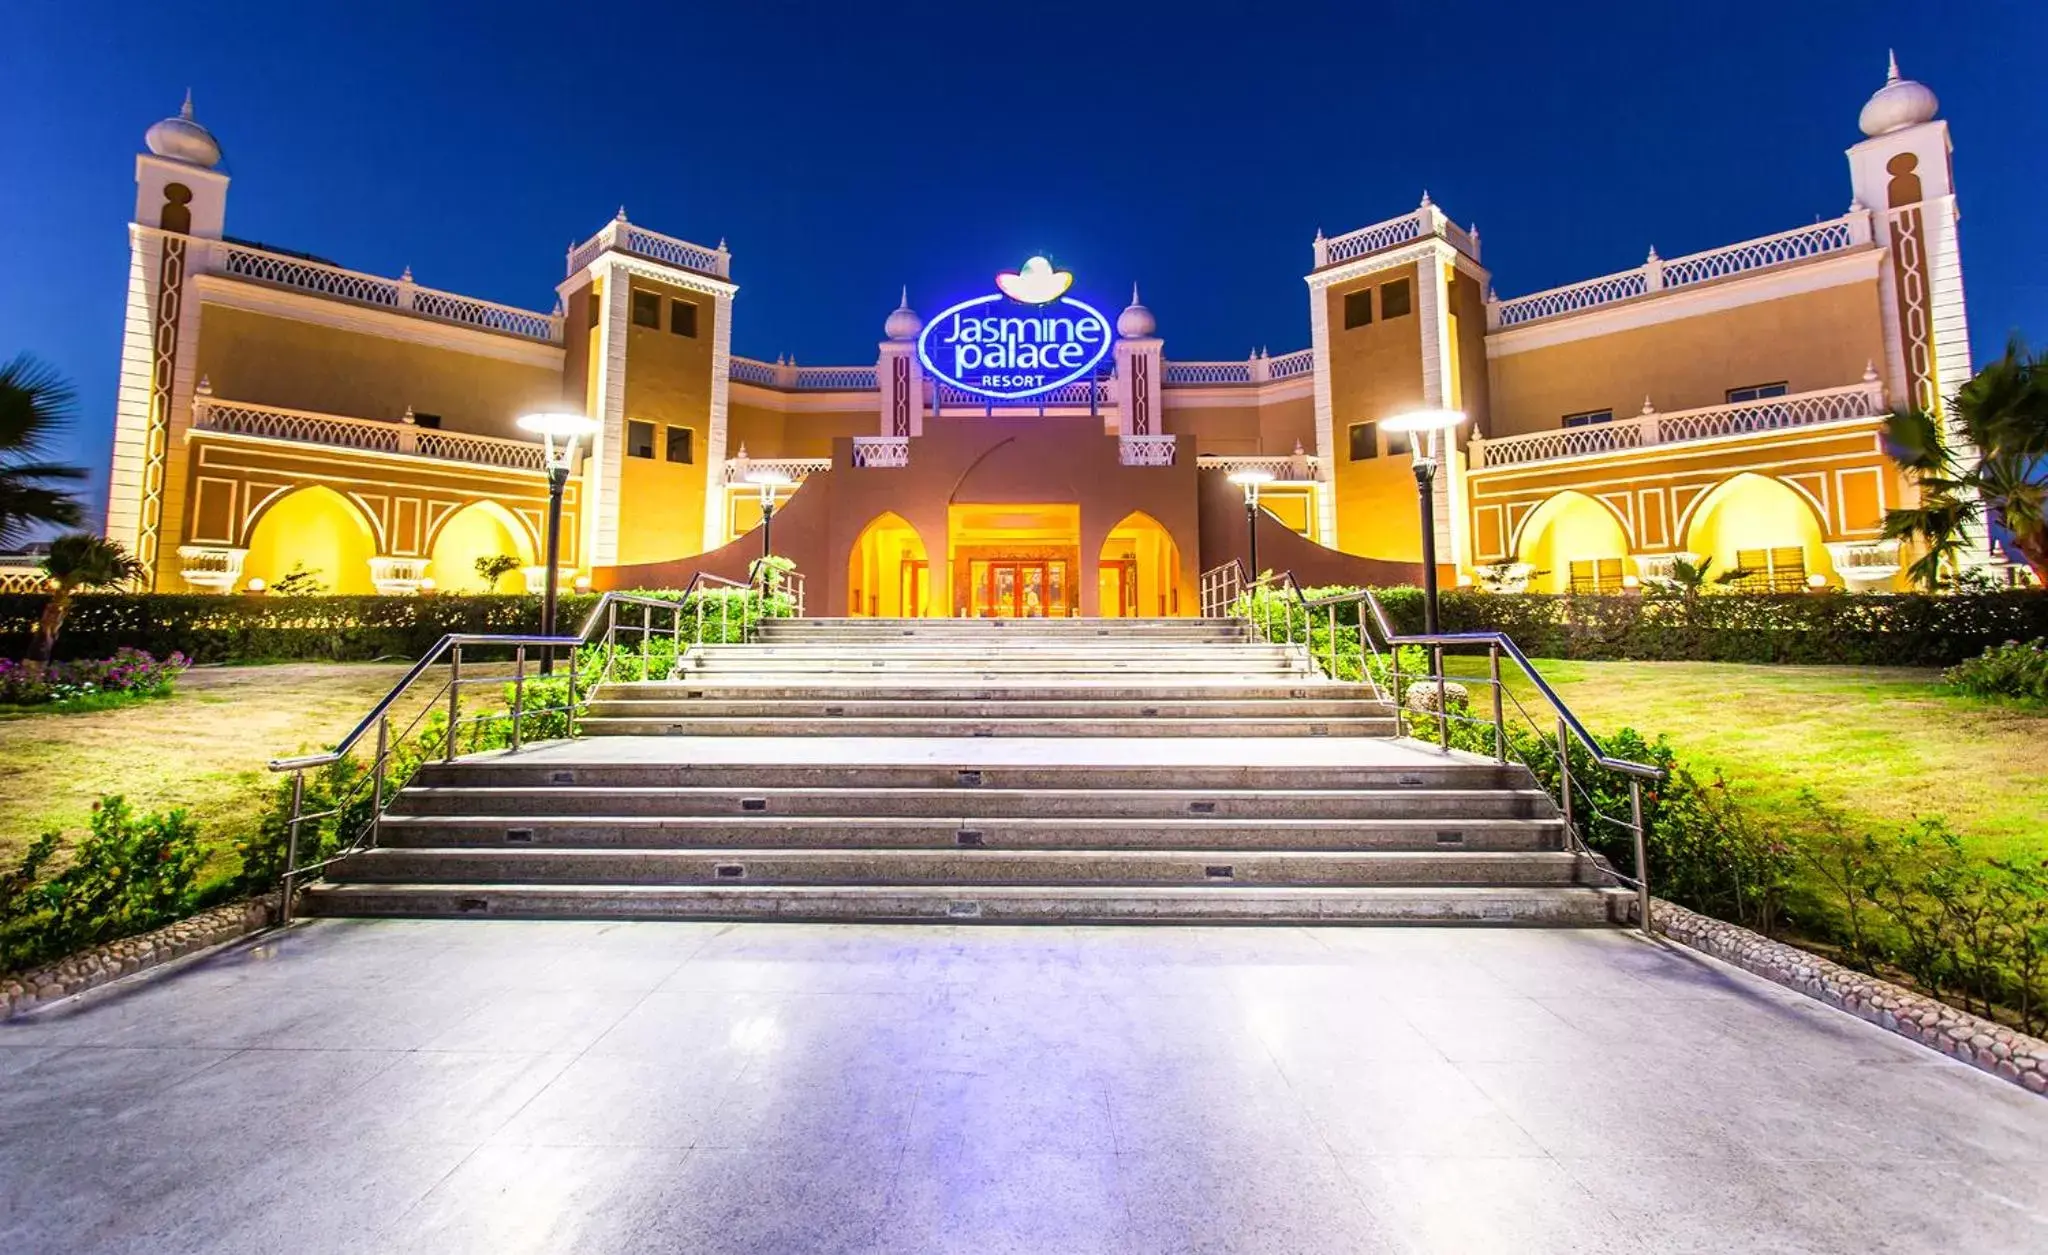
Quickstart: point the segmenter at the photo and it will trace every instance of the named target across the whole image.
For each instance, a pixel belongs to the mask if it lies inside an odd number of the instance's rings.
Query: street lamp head
[[[1261,486],[1274,481],[1276,477],[1271,470],[1258,467],[1248,467],[1230,473],[1227,477],[1228,481],[1240,487],[1244,495],[1248,507],[1257,500]]]
[[[1462,411],[1447,409],[1427,409],[1403,413],[1381,420],[1378,425],[1383,431],[1411,436],[1411,456],[1418,467],[1434,466],[1443,434],[1451,431],[1464,422],[1467,417]]]
[[[580,414],[564,412],[539,412],[522,415],[514,421],[517,429],[542,437],[547,461],[551,467],[566,469],[573,462],[578,439],[598,432],[601,426],[597,421]]]

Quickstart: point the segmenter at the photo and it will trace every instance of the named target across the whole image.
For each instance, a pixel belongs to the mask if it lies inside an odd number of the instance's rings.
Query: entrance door
[[[1104,616],[1135,617],[1139,614],[1138,599],[1137,566],[1135,559],[1110,559],[1100,564],[1099,606]]]
[[[1006,618],[1064,617],[1070,614],[1066,574],[1068,565],[1065,561],[992,560],[974,563],[976,616]]]

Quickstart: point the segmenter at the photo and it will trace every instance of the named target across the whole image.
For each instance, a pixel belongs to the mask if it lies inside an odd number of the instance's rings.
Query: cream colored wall
[[[1305,391],[1300,397],[1259,405],[1225,405],[1175,404],[1174,389],[1165,392],[1164,429],[1199,454],[1290,454],[1298,440],[1306,451],[1313,452],[1315,440],[1313,395]]]
[[[1338,533],[1335,546],[1347,552],[1384,559],[1414,561],[1420,552],[1420,521],[1409,458],[1384,454],[1372,460],[1350,461],[1348,431],[1352,423],[1382,419],[1422,405],[1420,291],[1412,291],[1412,313],[1389,321],[1380,317],[1379,298],[1375,295],[1375,322],[1355,329],[1344,329],[1343,302],[1345,294],[1404,277],[1419,288],[1417,270],[1412,264],[1326,289],[1334,447],[1331,451]]]
[[[728,402],[728,434],[729,456],[735,456],[743,445],[750,457],[782,457],[785,438],[785,416],[782,412],[743,400],[741,388],[732,388]]]
[[[784,415],[782,446],[775,454],[766,456],[818,458],[831,456],[833,439],[841,436],[876,436],[880,429],[879,411],[870,398],[870,407],[856,411],[810,412],[792,412]]]
[[[655,428],[654,458],[623,457],[620,485],[618,563],[627,564],[661,561],[705,551],[704,508],[712,350],[717,308],[712,297],[635,277],[631,281],[634,291],[652,291],[661,297],[660,325],[652,327],[633,325],[628,310],[624,408],[626,420],[652,423]],[[669,425],[693,428],[694,463],[678,464],[665,461],[665,430]],[[695,337],[670,332],[670,300],[686,300],[697,306]]]
[[[1783,380],[1793,393],[1849,385],[1860,381],[1867,364],[1883,360],[1878,290],[1875,284],[1850,284],[1492,358],[1489,367],[1491,421],[1485,434],[1496,437],[1558,428],[1565,414],[1612,408],[1617,421],[1639,414],[1646,394],[1658,410],[1665,412],[1724,404],[1728,389]]]
[[[218,398],[356,417],[395,420],[406,410],[441,415],[444,429],[517,438],[513,422],[520,414],[558,406],[562,389],[561,372],[442,348],[302,322],[209,303],[204,308],[198,347],[198,369]]]

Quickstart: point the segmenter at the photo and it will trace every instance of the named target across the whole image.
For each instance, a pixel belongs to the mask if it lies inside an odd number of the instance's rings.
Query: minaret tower
[[[190,418],[200,305],[188,297],[190,273],[203,268],[208,242],[221,238],[229,177],[218,169],[222,154],[217,140],[195,120],[189,91],[178,114],[151,125],[144,138],[147,151],[136,158],[137,200],[130,228],[131,261],[105,531],[144,562],[148,588],[157,588],[165,572],[175,573],[175,556],[160,552],[164,518],[182,508],[182,487],[168,472],[167,461]]]

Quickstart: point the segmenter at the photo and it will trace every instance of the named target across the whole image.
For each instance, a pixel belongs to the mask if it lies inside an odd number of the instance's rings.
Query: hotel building
[[[883,316],[875,353],[839,367],[748,359],[732,352],[738,269],[727,247],[688,243],[619,216],[569,251],[551,311],[512,308],[231,236],[220,146],[186,109],[149,129],[137,189],[106,533],[143,558],[159,591],[261,589],[300,569],[334,592],[480,591],[477,558],[509,553],[522,569],[496,587],[537,579],[548,494],[541,447],[514,426],[526,411],[574,409],[601,425],[566,490],[561,566],[602,588],[680,584],[697,570],[737,577],[762,550],[761,507],[773,501],[773,544],[807,575],[810,613],[888,615],[1193,614],[1198,571],[1243,553],[1247,511],[1232,472],[1268,471],[1257,511],[1260,563],[1314,583],[1405,580],[1417,574],[1423,527],[1406,443],[1378,423],[1415,408],[1467,414],[1436,483],[1435,552],[1459,580],[1551,591],[1614,591],[1665,575],[1679,556],[1708,556],[1760,587],[1896,588],[1901,560],[1879,525],[1915,491],[1882,451],[1882,415],[1897,405],[1936,407],[1971,373],[1948,131],[1930,91],[1893,71],[1862,110],[1841,211],[1780,233],[1504,299],[1494,292],[1478,236],[1433,203],[1313,244],[1304,259],[1310,342],[1296,351],[1232,361],[1176,361],[1147,307],[1085,304],[1106,294],[1033,258],[986,296],[923,320],[908,302]]]

